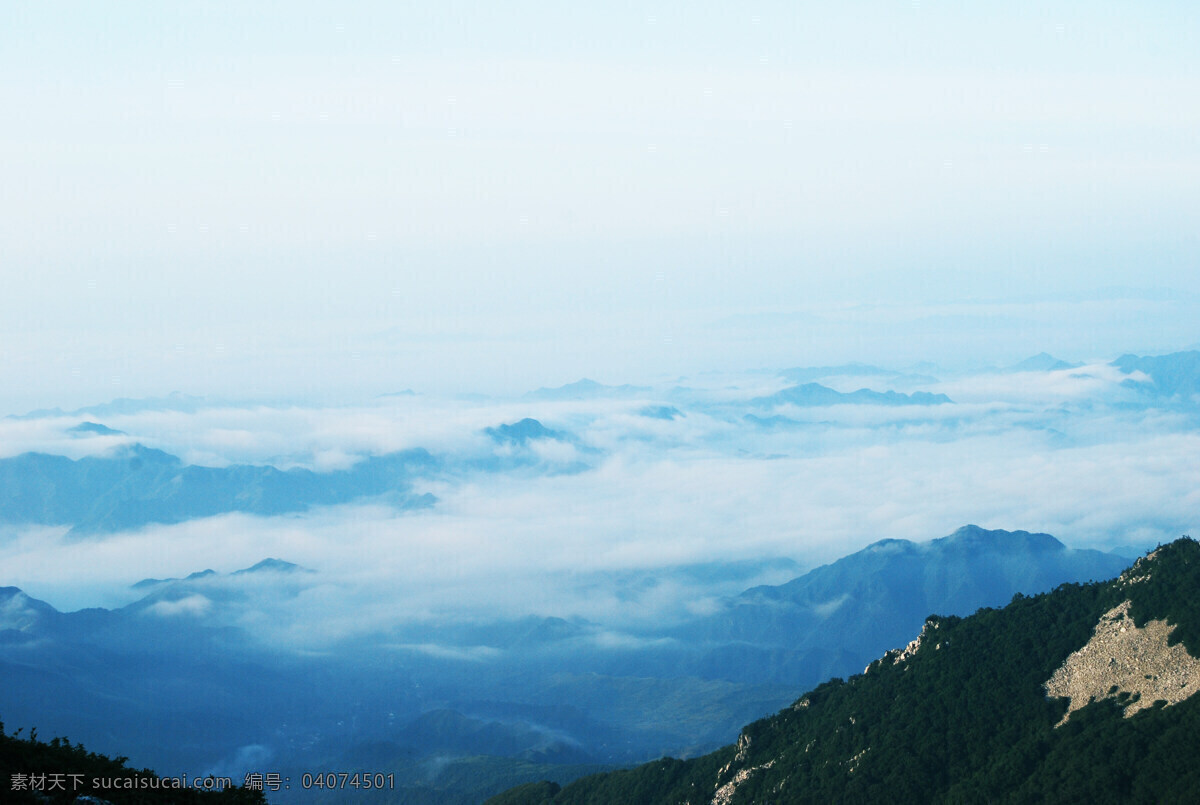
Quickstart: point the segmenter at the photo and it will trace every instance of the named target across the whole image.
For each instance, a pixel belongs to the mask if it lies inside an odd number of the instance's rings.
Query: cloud
[[[204,771],[200,777],[230,777],[237,783],[244,779],[248,772],[259,772],[269,767],[275,755],[275,751],[267,746],[259,744],[250,744],[238,748],[235,752]]]
[[[839,609],[849,598],[849,594],[844,594],[831,600],[813,606],[813,612],[819,618],[827,618]]]
[[[202,595],[197,594],[174,600],[164,600],[156,602],[145,610],[149,614],[164,617],[175,617],[183,615],[190,616],[200,616],[209,612],[212,608],[212,601]]]
[[[599,648],[617,650],[639,649],[649,647],[655,647],[668,646],[676,642],[673,638],[644,638],[613,631],[601,631],[589,637],[591,641]]]
[[[446,463],[444,472],[421,483],[440,500],[431,510],[399,512],[387,505],[344,504],[276,518],[232,514],[66,543],[63,529],[7,527],[0,532],[2,579],[62,608],[130,603],[141,594],[128,587],[144,577],[180,577],[207,567],[226,574],[272,555],[319,571],[315,574],[253,574],[195,582],[194,597],[155,604],[155,615],[200,615],[243,628],[278,645],[320,651],[342,639],[371,637],[411,647],[441,646],[452,653],[474,650],[438,639],[436,625],[534,615],[587,618],[611,633],[711,609],[722,595],[736,594],[754,580],[674,572],[680,566],[788,557],[809,568],[886,537],[927,540],[966,524],[1049,532],[1071,545],[1101,547],[1166,540],[1197,527],[1200,440],[1186,411],[1130,408],[1111,368],[1098,364],[1071,371],[960,377],[938,387],[964,402],[925,409],[846,405],[802,412],[811,417],[791,427],[752,426],[741,419],[745,401],[764,384],[762,378],[715,377],[674,403],[686,415],[665,421],[636,414],[646,403],[670,399],[670,389],[647,392],[642,399],[551,402],[393,398],[354,407],[222,407],[190,412],[143,412],[106,423],[175,451],[222,460],[337,466],[361,454],[418,446],[432,448]],[[471,462],[501,450],[482,430],[527,416],[570,434],[574,442],[534,440],[541,462],[516,473],[480,469]],[[6,422],[2,426],[53,448],[80,443],[44,424]],[[554,470],[581,456],[591,468],[569,475]],[[771,576],[768,562],[759,583],[785,581],[793,566]]]
[[[1091,400],[1111,402],[1133,400],[1135,395],[1119,385],[1130,377],[1104,361],[1069,369],[1051,371],[1002,374],[978,374],[939,383],[936,388],[958,402],[983,404],[987,403],[1036,404],[1046,406]]]
[[[499,657],[503,652],[493,647],[485,646],[454,647],[428,643],[421,644],[390,644],[385,647],[400,651],[411,651],[435,658],[459,660],[474,662],[483,662]]]
[[[131,443],[136,440],[128,435],[104,434],[91,435],[86,438],[74,438],[68,429],[88,420],[87,416],[55,417],[28,420],[0,418],[0,459],[28,452],[46,452],[77,459],[85,456],[102,454]]]

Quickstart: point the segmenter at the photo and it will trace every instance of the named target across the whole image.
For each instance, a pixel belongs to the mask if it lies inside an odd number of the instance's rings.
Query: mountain
[[[32,598],[16,587],[0,587],[0,642],[18,637],[18,633],[40,630],[55,622],[60,617],[60,613],[45,602]]]
[[[671,421],[677,418],[685,416],[685,414],[677,408],[672,406],[663,406],[648,406],[644,407],[638,411],[638,415],[649,418]]]
[[[238,465],[211,467],[185,464],[176,456],[135,443],[103,455],[76,459],[33,452],[0,459],[0,522],[69,525],[76,535],[136,528],[151,523],[177,523],[194,518],[234,512],[268,515],[302,511],[312,506],[345,503],[365,498],[381,499],[403,508],[427,507],[435,501],[430,495],[415,495],[411,490],[411,479],[438,466],[435,458],[421,449],[364,458],[348,469],[321,474],[304,469],[279,470],[269,465]]]
[[[1018,595],[1003,609],[983,609],[966,618],[931,616],[907,647],[890,651],[847,680],[835,678],[810,690],[781,712],[746,726],[735,744],[689,761],[666,757],[634,769],[585,777],[565,787],[549,782],[528,784],[487,801],[490,805],[604,803],[674,803],[977,802],[1195,802],[1200,776],[1194,757],[1200,746],[1200,651],[1200,543],[1185,537],[1138,560],[1114,581],[1060,585],[1051,592],[1031,597]]]
[[[1149,382],[1130,379],[1125,381],[1124,385],[1155,396],[1191,398],[1200,393],[1200,351],[1186,351],[1159,356],[1143,357],[1130,354],[1123,355],[1111,364],[1127,374],[1139,372],[1148,376]]]
[[[908,374],[862,363],[851,363],[833,366],[809,367],[796,367],[780,371],[781,376],[794,383],[800,384],[833,377],[884,377],[892,381],[901,381],[909,383],[932,383],[937,382],[935,378],[927,374]]]
[[[105,751],[121,751],[163,773],[219,768],[242,773],[248,768],[375,768],[406,780],[392,801],[476,802],[517,783],[544,778],[561,784],[598,768],[636,763],[668,753],[695,757],[730,742],[744,724],[784,706],[800,690],[857,671],[888,648],[908,642],[931,610],[963,615],[1065,582],[1115,575],[1127,562],[1093,551],[1071,551],[1049,535],[967,528],[924,544],[888,539],[780,585],[748,587],[772,571],[795,576],[800,569],[787,559],[711,563],[580,577],[580,594],[633,597],[659,589],[737,584],[745,592],[714,603],[715,610],[679,622],[626,626],[539,615],[424,622],[418,617],[330,643],[320,651],[294,651],[261,642],[251,629],[271,612],[292,613],[322,599],[326,578],[276,558],[230,573],[201,570],[180,579],[148,579],[134,586],[142,598],[122,608],[60,612],[14,588],[0,588],[0,713],[8,722],[67,733]],[[304,616],[276,628],[306,629]],[[257,752],[273,759],[252,764]]]
[[[310,751],[323,751],[327,744],[343,745],[354,736],[351,724],[385,720],[388,711],[417,714],[408,670],[395,664],[379,668],[383,650],[368,658],[357,652],[305,655],[261,643],[237,622],[255,614],[265,595],[295,595],[318,581],[300,569],[287,571],[274,562],[240,573],[198,572],[179,580],[163,580],[139,586],[147,594],[125,607],[61,612],[15,588],[0,588],[0,713],[7,722],[75,737],[104,752],[120,751],[163,774],[198,774],[209,769],[235,776],[266,764],[253,762],[254,750],[302,763]]]
[[[528,417],[513,423],[484,428],[483,432],[497,448],[493,453],[466,461],[462,467],[491,473],[535,471],[550,474],[567,474],[583,472],[594,466],[587,460],[596,458],[602,451],[584,444],[573,434],[567,431],[548,428],[536,419]]]
[[[484,431],[487,436],[497,443],[524,446],[531,440],[550,439],[565,441],[569,439],[568,435],[546,427],[536,419],[526,418],[512,424],[504,424],[494,427],[488,427]]]
[[[908,394],[893,391],[879,392],[863,388],[849,393],[843,393],[817,383],[807,383],[786,388],[772,395],[751,399],[751,405],[764,406],[773,406],[783,404],[790,404],[800,406],[828,406],[840,404],[859,404],[892,406],[915,405],[933,405],[953,402],[947,395],[919,391]]]
[[[96,422],[86,421],[67,429],[66,432],[76,436],[109,435],[128,435],[123,431],[117,430]]]
[[[880,367],[861,363],[850,363],[833,366],[809,367],[796,367],[782,370],[781,375],[795,383],[805,383],[828,377],[845,376],[865,377],[869,376],[892,375],[897,373]]]
[[[1082,364],[1074,364],[1060,360],[1044,351],[1034,356],[1025,359],[1003,370],[1008,373],[1033,372],[1044,372],[1078,368]]]
[[[236,571],[232,575],[236,576],[245,574],[264,573],[311,573],[315,571],[284,560],[273,558],[266,558],[248,568]]]
[[[4,418],[16,420],[29,420],[59,417],[88,415],[100,417],[130,415],[147,411],[173,411],[193,413],[208,405],[213,405],[213,402],[204,398],[175,392],[165,397],[149,398],[118,398],[109,402],[85,407],[68,412],[56,407],[52,409],[40,409],[19,415],[9,415]]]
[[[781,585],[749,588],[716,613],[672,629],[672,636],[694,647],[709,647],[706,665],[721,676],[810,685],[830,676],[847,674],[890,647],[905,641],[930,612],[965,616],[984,606],[999,606],[1018,593],[1029,594],[1046,591],[1063,582],[1079,582],[1113,577],[1128,563],[1125,558],[1093,550],[1072,550],[1048,534],[985,529],[968,524],[946,537],[923,543],[892,539],[878,541],[857,552]]]
[[[630,396],[650,392],[649,388],[629,385],[613,386],[605,385],[589,379],[585,378],[556,388],[540,388],[524,395],[525,399],[548,401],[561,401]]]

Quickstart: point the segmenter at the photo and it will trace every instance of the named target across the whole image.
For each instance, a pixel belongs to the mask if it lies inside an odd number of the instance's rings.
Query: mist
[[[1125,375],[1105,363],[1047,372],[991,373],[907,382],[951,397],[951,404],[893,406],[845,404],[813,408],[764,401],[788,383],[782,374],[708,376],[707,385],[603,389],[581,399],[484,398],[457,400],[409,394],[336,407],[201,405],[194,411],[149,410],[103,417],[104,425],[122,434],[81,436],[70,429],[96,412],[0,422],[8,456],[28,451],[103,456],[137,442],[204,466],[265,465],[332,473],[372,456],[421,447],[437,458],[438,467],[413,479],[414,489],[437,499],[428,509],[404,510],[366,501],[266,517],[234,512],[170,525],[149,523],[137,530],[79,536],[62,528],[7,525],[0,550],[7,582],[62,609],[128,604],[142,595],[131,586],[144,578],[180,578],[208,568],[227,574],[273,556],[316,572],[288,580],[292,595],[233,577],[206,583],[238,587],[255,603],[226,608],[193,604],[170,611],[171,617],[226,618],[276,645],[307,649],[415,623],[529,615],[582,618],[617,629],[678,618],[757,583],[776,582],[885,538],[930,539],[967,524],[1050,532],[1073,547],[1104,548],[1160,542],[1192,529],[1200,470],[1191,409],[1138,404]],[[716,581],[669,573],[676,567],[760,562],[754,574]],[[552,435],[504,440],[500,426],[535,418]],[[863,377],[829,377],[830,386],[852,390]],[[770,572],[772,559],[793,562]]]

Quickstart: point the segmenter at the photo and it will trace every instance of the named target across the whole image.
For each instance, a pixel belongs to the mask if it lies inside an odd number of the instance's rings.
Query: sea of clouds
[[[1148,546],[1193,529],[1200,499],[1200,440],[1193,408],[1141,400],[1115,368],[1100,363],[1058,371],[961,375],[945,380],[896,377],[909,388],[947,394],[954,402],[939,405],[802,407],[771,402],[768,396],[790,384],[778,373],[706,376],[652,388],[607,388],[580,395],[546,393],[504,398],[397,394],[340,406],[160,400],[142,410],[88,411],[0,421],[3,457],[35,450],[78,458],[141,443],[201,465],[261,464],[326,472],[343,469],[368,456],[422,447],[439,459],[439,469],[413,479],[415,490],[438,498],[429,509],[399,510],[377,500],[320,508],[277,517],[231,514],[80,538],[64,527],[5,525],[0,532],[1,580],[62,609],[129,604],[145,593],[130,587],[143,578],[172,578],[209,568],[218,571],[187,597],[153,610],[161,618],[220,618],[283,645],[317,649],[343,638],[400,634],[407,623],[435,624],[527,615],[578,617],[624,629],[710,610],[719,599],[758,583],[778,583],[883,538],[932,539],[966,525],[1050,532],[1072,547]],[[534,417],[558,436],[521,442],[497,440],[486,429]],[[281,558],[315,573],[226,576],[266,557]],[[887,376],[842,374],[822,381],[843,391],[890,388]],[[91,420],[123,433],[83,436],[68,429]],[[699,565],[735,567],[750,569],[721,575],[678,572]],[[679,412],[669,419],[646,415],[664,408]]]

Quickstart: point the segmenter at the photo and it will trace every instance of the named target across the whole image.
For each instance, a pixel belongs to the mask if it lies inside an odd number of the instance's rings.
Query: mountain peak
[[[1131,378],[1124,382],[1125,386],[1165,397],[1189,398],[1200,393],[1200,351],[1186,351],[1157,356],[1139,356],[1131,354],[1123,355],[1110,364],[1126,374],[1140,372],[1147,376],[1150,382],[1138,382]]]
[[[649,388],[623,384],[619,386],[612,386],[603,384],[588,378],[583,378],[577,381],[553,388],[542,387],[525,395],[526,398],[544,400],[577,400],[598,397],[623,396],[648,392]]]
[[[540,421],[528,417],[512,424],[502,424],[498,426],[486,428],[484,432],[495,441],[502,444],[517,444],[522,445],[532,440],[543,439],[561,439],[563,435],[559,432],[545,427]]]
[[[315,571],[287,561],[276,558],[266,558],[249,567],[228,573],[229,576],[241,576],[250,574],[271,573],[314,573]],[[195,581],[221,575],[211,568],[191,573],[182,579],[176,578],[146,578],[132,585],[132,589],[140,590],[183,581]]]
[[[80,436],[93,435],[128,435],[123,431],[117,430],[97,422],[89,421],[84,421],[73,427],[69,428],[66,432],[71,434]]]
[[[291,573],[302,572],[309,573],[316,572],[287,561],[275,558],[266,558],[250,567],[233,572],[231,575],[236,576],[248,574],[268,572],[279,573]]]
[[[1078,368],[1081,364],[1074,364],[1059,359],[1046,352],[1043,352],[1025,359],[1009,367],[1005,371],[1014,373],[1023,372],[1044,372]]]
[[[1065,550],[1066,546],[1050,534],[1024,531],[989,530],[974,524],[969,524],[959,528],[949,536],[933,540],[931,544],[944,548],[956,546],[973,547],[990,547],[997,548],[1021,546],[1033,550]]]
[[[19,588],[11,587],[0,587],[0,631],[11,630],[26,632],[33,628],[46,617],[51,617],[59,613],[49,604],[31,597]]]
[[[115,458],[129,459],[136,469],[148,464],[159,466],[182,466],[182,460],[178,457],[158,449],[148,447],[139,442],[134,444],[124,445],[118,448],[110,455]]]
[[[953,402],[946,394],[917,391],[908,394],[889,390],[880,392],[865,388],[849,393],[840,392],[834,389],[815,382],[810,382],[788,387],[772,395],[754,398],[751,403],[757,406],[769,406],[788,404],[804,407],[820,407],[844,404],[899,406],[906,405],[935,405]]]

